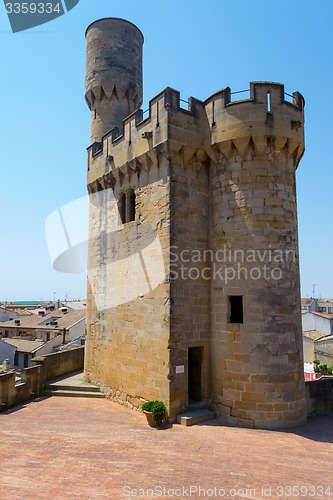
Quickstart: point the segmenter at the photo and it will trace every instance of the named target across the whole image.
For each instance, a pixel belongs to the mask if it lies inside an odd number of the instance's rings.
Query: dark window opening
[[[8,330],[5,330],[5,338],[8,338]]]
[[[96,142],[92,144],[92,156],[94,156],[101,152],[102,152],[103,148],[103,143],[101,142]]]
[[[241,296],[229,296],[228,299],[228,322],[231,323],[243,323],[243,297]]]
[[[215,109],[215,103],[213,100],[212,105],[212,126],[215,126],[216,122]]]
[[[127,203],[128,207],[127,222],[134,221],[135,219],[135,194],[133,189],[131,189],[127,194]]]
[[[133,189],[129,189],[126,193],[121,193],[119,199],[118,207],[121,220],[122,224],[136,220],[135,219],[136,212],[135,208],[136,202],[135,204],[136,198],[135,193]]]
[[[29,358],[28,354],[24,354],[24,368],[27,368],[29,363]]]
[[[126,197],[125,193],[123,193],[120,195],[119,202],[119,211],[122,224],[124,224],[126,221]]]
[[[202,373],[203,347],[193,347],[188,349],[188,391],[189,403],[203,400],[202,399],[201,383]]]
[[[157,120],[156,127],[159,127],[159,102],[157,102],[156,113],[156,118]]]
[[[16,350],[14,357],[14,366],[18,366],[18,353]]]

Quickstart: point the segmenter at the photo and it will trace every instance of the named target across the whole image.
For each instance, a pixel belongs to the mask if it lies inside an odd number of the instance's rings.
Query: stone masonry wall
[[[304,388],[300,306],[300,295],[295,187],[295,161],[284,151],[279,150],[268,142],[260,157],[254,154],[256,147],[255,140],[248,138],[249,150],[241,155],[239,150],[232,151],[228,160],[224,154],[212,170],[211,182],[212,196],[212,226],[211,243],[215,252],[220,251],[220,260],[225,255],[225,260],[216,264],[225,271],[222,281],[217,273],[212,283],[212,360],[213,396],[218,413],[230,422],[251,427],[278,428],[303,423],[306,417]],[[228,296],[242,296],[244,309],[243,324],[229,323]],[[224,153],[231,146],[226,143]]]
[[[209,279],[205,279],[202,271],[206,264],[202,261],[192,263],[193,251],[202,256],[203,251],[209,247],[209,170],[207,162],[202,158],[202,154],[198,151],[193,150],[192,152],[186,151],[187,155],[182,151],[172,158],[171,177],[171,245],[170,269],[171,305],[170,317],[171,381],[170,405],[172,409],[171,415],[176,415],[189,405],[188,382],[188,351],[190,347],[203,347],[203,357],[201,369],[201,386],[202,400],[210,400],[210,372],[209,368],[210,350],[210,284]],[[176,365],[185,365],[185,373],[176,373]]]
[[[125,224],[115,232],[113,228],[119,224],[117,207],[111,200],[105,201],[106,193],[102,193],[102,210],[92,203],[90,209],[90,227],[88,289],[87,334],[85,372],[88,379],[100,385],[105,393],[118,402],[133,407],[140,407],[143,400],[157,399],[165,401],[168,406],[169,398],[169,353],[168,349],[169,329],[169,288],[165,270],[168,266],[170,213],[169,203],[170,195],[169,172],[168,164],[164,161],[159,164],[152,164],[150,168],[123,180],[122,185],[118,184],[111,191],[117,201],[121,193],[132,187],[136,195],[136,220]],[[103,297],[107,297],[110,301],[103,304]]]

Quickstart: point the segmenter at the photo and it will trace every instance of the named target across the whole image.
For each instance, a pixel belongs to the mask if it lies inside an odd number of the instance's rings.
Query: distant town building
[[[0,306],[0,323],[2,323],[16,318],[17,314],[17,313],[11,310],[9,310],[2,306]]]
[[[321,332],[323,336],[325,335],[329,335],[333,334],[333,316],[326,314],[312,311],[306,312],[302,311],[302,327],[303,333],[309,331],[313,331],[315,330]]]
[[[309,312],[317,312],[331,314],[333,315],[333,300],[331,299],[317,299],[312,298],[308,299],[302,299],[301,301],[301,305],[302,311]]]
[[[3,339],[0,343],[0,364],[6,359],[8,359],[11,367],[17,368],[21,370],[30,366],[30,362],[32,358],[39,354],[43,354],[38,352],[46,343],[42,341],[33,341],[17,339]],[[44,354],[48,354],[52,352],[52,347],[50,352],[43,352]]]
[[[302,311],[317,311],[317,299],[313,299],[311,298],[309,299],[301,299],[301,305]]]
[[[63,344],[79,339],[82,345],[81,339],[85,336],[85,310],[71,310],[65,307],[59,308],[61,309],[48,311],[40,310],[38,314],[33,314],[29,316],[18,316],[17,319],[5,322],[0,324],[0,361],[0,365],[7,357],[10,361],[12,367],[23,368],[30,366],[30,359],[38,355],[50,354],[59,348]]]
[[[86,310],[86,301],[84,300],[79,300],[77,301],[66,301],[62,303],[62,305],[72,309],[79,310]]]
[[[330,314],[332,314],[333,308],[333,300],[320,299],[317,304],[318,310],[318,312]]]
[[[22,310],[29,309],[27,310],[32,310],[42,306],[42,304],[45,308],[45,304],[49,304],[49,302],[45,303],[43,303],[40,301],[15,301],[7,303],[6,304],[6,308],[11,310],[15,309],[16,310],[20,309]]]
[[[303,332],[303,349],[304,353],[305,373],[310,372],[307,365],[313,364],[314,359],[319,359],[321,364],[326,364],[330,365],[333,364],[333,335],[324,335],[320,332],[315,330],[313,331],[309,331]]]

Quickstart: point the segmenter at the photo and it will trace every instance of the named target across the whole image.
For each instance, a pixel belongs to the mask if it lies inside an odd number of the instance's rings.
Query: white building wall
[[[333,335],[333,318],[329,319],[310,312],[302,313],[302,330],[304,331],[317,330],[323,333],[323,335]]]
[[[63,339],[63,335],[58,335],[49,341],[45,343],[42,347],[35,352],[35,357],[53,353],[55,347],[59,347],[62,343]]]
[[[16,348],[13,346],[2,341],[0,341],[0,362],[1,366],[4,360],[8,359],[10,363],[10,367],[14,367],[14,360],[15,352]]]
[[[85,334],[86,319],[84,318],[70,328],[69,329],[68,334],[66,334],[66,342],[69,342],[81,336],[84,336]]]
[[[15,312],[9,311],[1,307],[0,308],[0,323],[6,322],[10,320],[10,318],[16,319],[17,313]]]

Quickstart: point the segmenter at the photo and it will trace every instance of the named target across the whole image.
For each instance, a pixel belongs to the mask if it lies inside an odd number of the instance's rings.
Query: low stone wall
[[[308,416],[312,416],[325,414],[329,414],[333,413],[333,376],[322,376],[321,378],[314,381],[310,381],[305,383],[306,390],[307,412]]]
[[[43,373],[45,376],[45,380],[55,378],[65,374],[70,373],[74,371],[83,370],[84,362],[84,346],[79,346],[79,347],[42,356],[32,359],[31,363],[35,365],[43,364]]]
[[[23,372],[21,382],[16,384],[15,381],[16,375],[14,370],[7,371],[0,374],[0,411],[16,406],[40,395],[44,387],[47,380],[76,371],[83,370],[84,362],[84,346],[43,356],[31,360],[33,366],[26,368]]]

